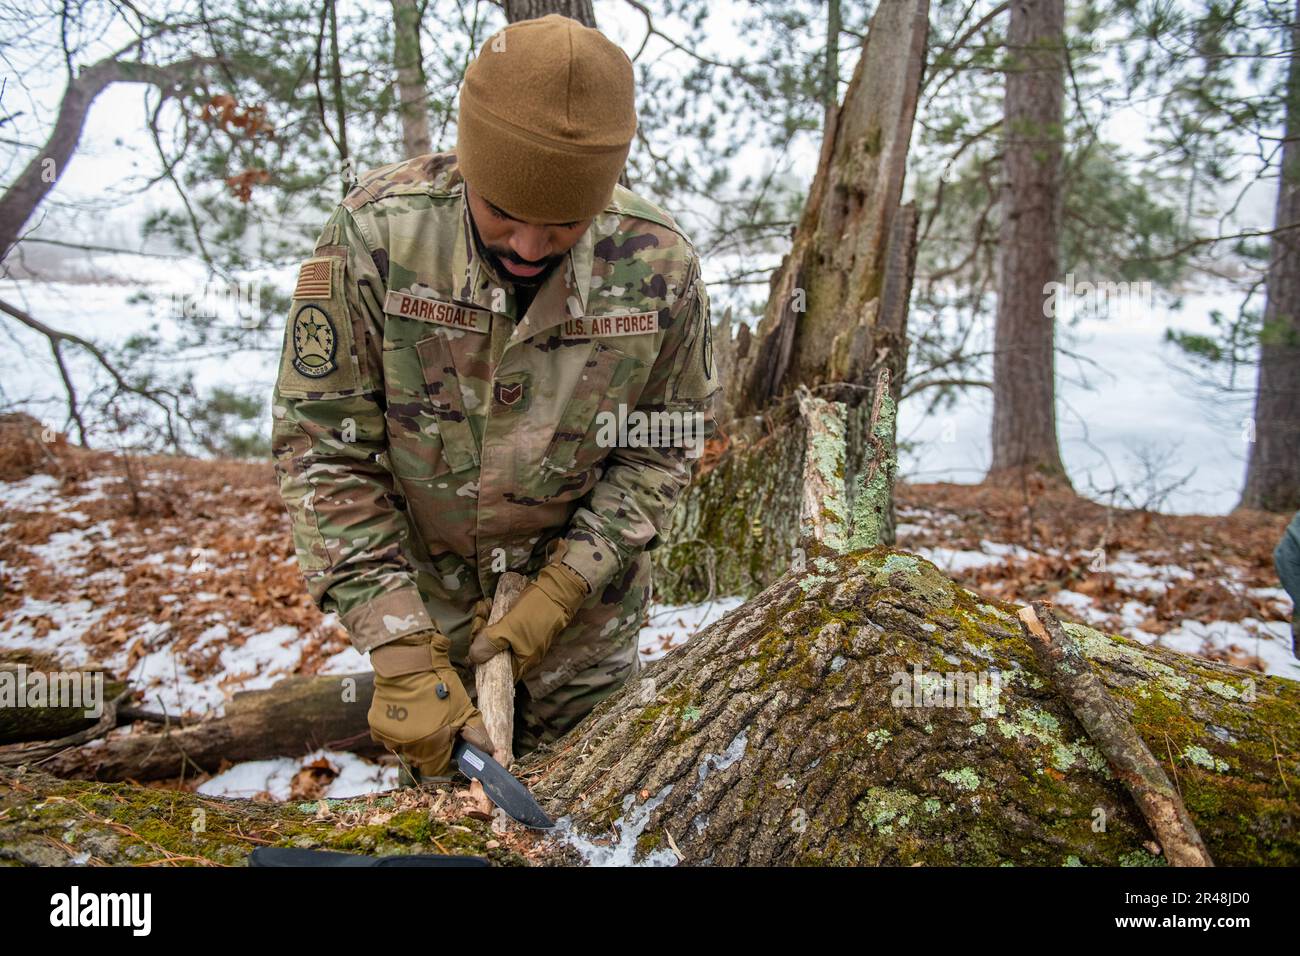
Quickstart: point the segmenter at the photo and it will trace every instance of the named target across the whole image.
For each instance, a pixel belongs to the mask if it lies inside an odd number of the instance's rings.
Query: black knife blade
[[[459,739],[453,750],[453,760],[462,772],[468,777],[479,780],[489,798],[512,818],[526,826],[535,829],[551,829],[556,825],[545,813],[523,784],[490,755],[463,739]]]

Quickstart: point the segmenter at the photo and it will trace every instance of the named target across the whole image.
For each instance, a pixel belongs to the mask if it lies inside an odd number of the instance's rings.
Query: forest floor
[[[13,440],[0,427],[0,654],[47,670],[95,664],[130,682],[144,707],[188,720],[219,712],[234,691],[265,688],[288,676],[358,672],[369,668],[333,615],[323,615],[309,602],[269,464],[135,456]],[[1013,602],[1050,598],[1062,614],[1136,639],[1299,680],[1300,662],[1291,654],[1290,600],[1277,583],[1271,553],[1289,518],[1252,512],[1221,516],[1176,516],[1112,509],[1062,491],[1017,492],[983,485],[899,485],[898,544],[933,561],[966,587]],[[319,752],[239,765],[184,785],[205,793],[271,799],[347,796],[396,786],[396,769],[348,754]],[[703,606],[651,606],[640,642],[644,661],[655,660],[740,603],[734,597]]]

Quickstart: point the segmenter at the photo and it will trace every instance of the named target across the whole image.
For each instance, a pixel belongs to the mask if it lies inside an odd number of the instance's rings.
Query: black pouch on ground
[[[257,847],[248,856],[248,865],[252,867],[465,867],[490,866],[489,861],[483,857],[467,855],[425,854],[398,855],[378,857],[332,851],[285,847]]]

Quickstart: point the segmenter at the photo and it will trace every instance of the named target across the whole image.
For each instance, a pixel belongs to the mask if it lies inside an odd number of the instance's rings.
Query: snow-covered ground
[[[0,556],[0,574],[18,585],[22,601],[0,620],[0,651],[29,650],[55,656],[67,667],[95,664],[125,677],[133,687],[145,689],[145,707],[175,716],[220,714],[232,691],[266,688],[299,670],[310,648],[307,634],[295,626],[282,625],[240,632],[221,608],[222,595],[191,586],[196,581],[213,581],[211,588],[224,590],[217,575],[234,558],[211,549],[184,544],[153,550],[129,540],[115,538],[112,520],[94,520],[82,510],[120,490],[118,477],[98,476],[83,482],[81,495],[62,495],[57,478],[39,473],[16,482],[0,482],[0,506],[57,517],[62,528],[42,542],[25,546],[45,570],[55,570],[62,578],[95,585],[95,600],[71,595],[22,593],[23,582],[33,573],[31,558],[12,560],[12,555]],[[294,775],[311,761],[326,760],[337,775],[321,795],[335,798],[394,787],[397,771],[346,753],[321,751],[305,757],[258,761],[236,765],[201,785],[200,792],[240,797],[264,793],[287,800]],[[165,608],[184,608],[184,614],[199,616],[204,629],[177,654],[173,621],[145,617],[113,644],[88,644],[86,637],[115,607],[129,607],[138,595],[127,581],[134,568],[162,574],[174,591],[158,598]],[[639,641],[642,662],[656,661],[742,602],[736,597],[690,606],[652,604]],[[325,657],[315,673],[344,674],[368,670],[369,662],[350,645]],[[91,556],[115,555],[115,566],[92,572],[88,566]],[[166,485],[168,474],[153,471],[142,480],[145,488]],[[259,536],[256,517],[250,514],[246,534]],[[336,617],[325,614],[320,630],[336,627]],[[206,662],[201,674],[190,667],[195,659]],[[13,525],[0,523],[0,541]],[[238,517],[224,519],[237,533]],[[286,559],[296,574],[296,559]]]
[[[1154,603],[1176,583],[1195,581],[1197,574],[1174,561],[1152,562],[1125,550],[1099,556],[1092,552],[1070,554],[1052,546],[1034,550],[1020,545],[981,539],[978,549],[914,545],[908,539],[927,530],[959,524],[957,516],[902,506],[896,530],[899,545],[933,562],[937,567],[956,576],[978,569],[992,569],[1029,563],[1038,558],[1065,558],[1110,575],[1115,590],[1128,597],[1116,612],[1113,601],[1067,588],[1052,593],[1052,602],[1079,619],[1146,644],[1153,644],[1187,653],[1231,659],[1233,655],[1255,659],[1264,673],[1300,681],[1300,660],[1293,654],[1290,615],[1294,608],[1290,597],[1280,586],[1250,587],[1240,567],[1225,562],[1215,569],[1216,582],[1244,597],[1259,599],[1280,610],[1274,618],[1262,619],[1248,616],[1237,620],[1185,619],[1177,626],[1160,634],[1143,627],[1155,617]]]
[[[309,653],[319,675],[367,670],[368,662],[353,648],[337,642],[322,656],[310,636],[338,626],[331,614],[310,633],[288,624],[240,629],[221,608],[222,571],[239,574],[240,557],[193,544],[162,545],[128,522],[121,538],[114,537],[114,522],[95,518],[96,505],[121,492],[115,476],[95,476],[81,485],[82,493],[63,497],[53,476],[36,475],[0,485],[0,507],[16,510],[0,528],[3,537],[22,512],[58,522],[44,540],[26,543],[32,557],[0,556],[0,573],[17,588],[22,600],[0,619],[0,647],[52,654],[69,666],[98,662],[146,691],[146,706],[172,714],[219,714],[231,692],[266,687],[301,669]],[[1053,598],[1067,613],[1138,640],[1189,653],[1217,653],[1253,658],[1267,674],[1300,680],[1300,662],[1291,654],[1290,599],[1279,587],[1248,588],[1236,566],[1221,567],[1221,584],[1260,599],[1279,612],[1273,619],[1188,619],[1162,634],[1144,630],[1156,602],[1173,585],[1193,578],[1192,571],[1169,559],[1158,561],[1124,550],[1106,556],[1106,570],[1127,600],[1116,611],[1113,595],[1107,610],[1097,597],[1075,591],[1058,591]],[[314,761],[322,761],[334,777],[319,795],[339,798],[396,786],[395,770],[346,753],[318,752],[306,756],[239,764],[205,782],[200,791],[216,795],[289,797],[295,774]],[[641,661],[654,662],[742,603],[730,596],[701,605],[678,606],[653,604],[640,636]],[[985,538],[977,548],[911,547],[953,575],[1065,556],[1051,547],[1039,551]],[[138,574],[141,570],[160,572],[162,615],[143,615],[113,643],[86,644],[87,631],[102,626],[106,615],[139,598]],[[907,549],[909,536],[956,534],[960,522],[956,515],[901,506],[897,540]],[[92,592],[52,593],[47,585],[39,598],[23,592],[23,580],[52,569]],[[251,513],[243,529],[238,515],[220,519],[253,543],[284,533],[278,518],[260,526]],[[179,606],[203,628],[177,654],[172,620],[166,610]],[[152,471],[142,480],[146,488],[170,479],[166,471]],[[90,571],[91,557],[116,554],[108,568]],[[295,576],[295,558],[275,557]],[[190,668],[191,661],[203,661],[198,673]],[[290,585],[298,597],[299,578]]]

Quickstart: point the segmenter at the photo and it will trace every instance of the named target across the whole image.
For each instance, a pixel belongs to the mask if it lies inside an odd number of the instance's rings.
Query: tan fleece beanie
[[[536,223],[562,223],[592,218],[608,204],[627,157],[636,126],[633,67],[627,55],[600,32],[556,13],[507,25],[485,43],[469,67],[460,92],[457,155],[462,176],[478,193],[515,218]]]

